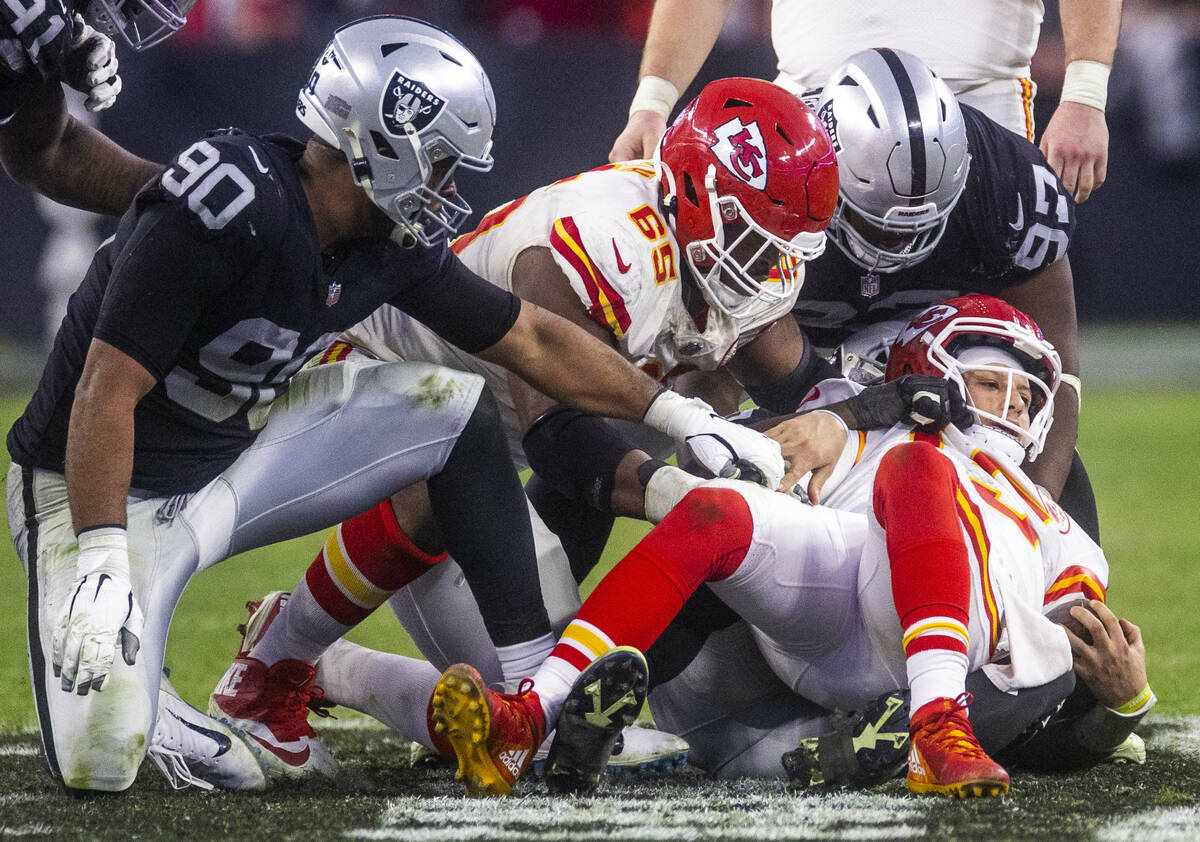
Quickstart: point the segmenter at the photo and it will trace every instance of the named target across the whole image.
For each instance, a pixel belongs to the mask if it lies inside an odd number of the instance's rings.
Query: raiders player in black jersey
[[[523,656],[553,645],[540,594],[527,509],[490,394],[479,377],[430,365],[356,360],[299,369],[339,333],[385,302],[407,311],[455,344],[509,368],[541,391],[583,409],[648,424],[684,441],[716,472],[738,457],[777,482],[784,472],[778,445],[660,387],[582,330],[475,277],[449,250],[445,239],[471,211],[453,187],[457,166],[488,170],[495,104],[487,77],[470,52],[444,31],[412,19],[380,15],[339,28],[302,91],[296,112],[317,135],[306,143],[223,131],[188,146],[162,176],[143,189],[73,297],[37,391],[9,434],[8,521],[29,579],[29,643],[35,697],[50,771],[69,788],[121,791],[131,785],[152,727],[170,616],[192,574],[243,550],[325,528],[368,508],[416,480],[426,480],[442,537],[467,574],[494,642]],[[302,701],[292,720],[256,724],[248,739],[272,776],[307,767],[329,773],[333,764],[302,715],[312,676],[311,663],[247,663],[231,683]]]
[[[84,106],[95,112],[111,107],[121,90],[114,39],[118,34],[135,52],[148,48],[180,29],[196,0],[145,0],[137,3],[106,0],[78,3],[74,0],[47,0],[38,3],[0,3],[0,163],[12,178],[61,203],[111,215],[122,215],[139,189],[162,170],[162,166],[133,155],[91,127],[73,118],[66,109],[63,83],[88,95]]]

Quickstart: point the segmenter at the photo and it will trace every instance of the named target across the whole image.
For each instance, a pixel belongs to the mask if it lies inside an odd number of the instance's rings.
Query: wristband
[[[1148,682],[1135,697],[1119,707],[1111,709],[1116,713],[1126,716],[1145,713],[1156,703],[1157,698]]]
[[[1075,102],[1095,108],[1103,112],[1106,105],[1108,81],[1111,69],[1108,65],[1096,61],[1082,60],[1074,60],[1066,66],[1060,102]]]
[[[666,121],[681,94],[673,83],[667,80],[657,76],[645,76],[640,81],[629,110],[630,115],[638,111],[650,111],[660,114]]]
[[[1060,383],[1070,386],[1074,391],[1077,398],[1078,407],[1081,411],[1082,404],[1081,395],[1081,381],[1078,376],[1065,373],[1060,374]]]

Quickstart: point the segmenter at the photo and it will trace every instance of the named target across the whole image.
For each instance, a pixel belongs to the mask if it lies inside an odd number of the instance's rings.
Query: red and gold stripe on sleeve
[[[572,217],[568,216],[556,220],[550,236],[551,247],[568,262],[580,278],[590,298],[589,314],[598,324],[611,330],[617,339],[621,338],[629,328],[631,320],[622,297],[611,284],[583,246],[581,235]]]
[[[508,203],[494,210],[483,217],[476,229],[460,236],[451,243],[451,250],[458,255],[476,239],[503,224],[526,200],[529,196],[523,196]]]
[[[1049,604],[1069,594],[1081,594],[1086,598],[1101,601],[1106,601],[1106,590],[1094,572],[1084,567],[1073,565],[1062,571],[1046,591],[1043,604]]]

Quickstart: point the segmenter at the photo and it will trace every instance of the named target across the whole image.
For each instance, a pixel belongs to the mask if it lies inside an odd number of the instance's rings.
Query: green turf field
[[[1147,723],[1152,760],[1145,768],[1111,767],[1067,777],[1019,776],[1009,799],[961,805],[907,797],[897,781],[865,794],[792,798],[777,784],[711,784],[693,773],[669,780],[628,783],[590,800],[549,799],[538,782],[522,783],[525,798],[484,805],[463,801],[446,768],[409,767],[406,746],[389,733],[344,717],[323,733],[343,762],[345,773],[338,781],[275,790],[266,795],[171,793],[156,772],[145,765],[131,798],[80,801],[57,794],[40,761],[25,655],[25,584],[9,541],[0,550],[10,585],[0,592],[0,781],[0,836],[177,839],[241,838],[488,839],[776,839],[969,838],[1186,840],[1200,838],[1200,655],[1194,642],[1200,626],[1192,600],[1200,594],[1200,522],[1190,480],[1200,457],[1200,386],[1181,391],[1162,386],[1132,399],[1129,387],[1089,387],[1079,443],[1098,494],[1104,543],[1112,569],[1110,604],[1143,627],[1148,647],[1151,679],[1162,701]],[[237,646],[236,624],[245,618],[244,602],[274,588],[291,588],[321,543],[318,535],[229,560],[192,581],[175,617],[166,663],[182,695],[200,707]],[[358,643],[411,652],[394,619],[385,610],[353,633]],[[637,524],[627,524],[610,546],[609,561],[642,534]],[[23,398],[0,399],[0,425],[5,429],[22,407]]]

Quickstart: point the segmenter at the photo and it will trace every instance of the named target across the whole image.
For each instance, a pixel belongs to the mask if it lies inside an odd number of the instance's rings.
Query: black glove
[[[956,383],[947,379],[924,375],[909,374],[889,382],[869,387],[844,403],[854,419],[852,429],[888,428],[898,423],[910,423],[927,432],[937,431],[952,423],[961,429],[967,429],[974,421],[974,415],[965,402]]]

